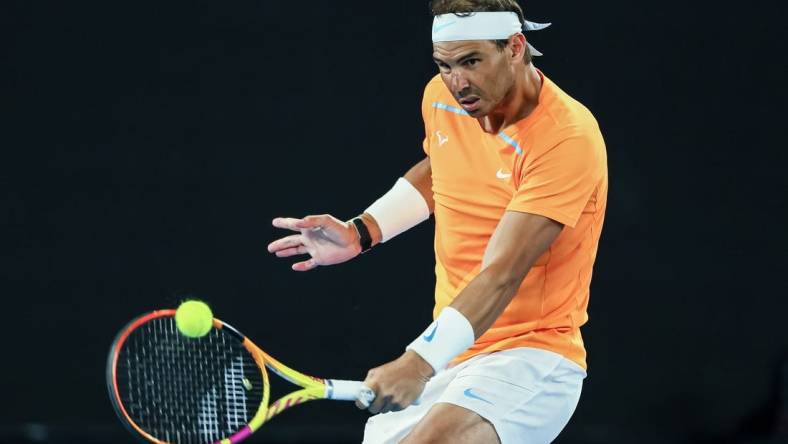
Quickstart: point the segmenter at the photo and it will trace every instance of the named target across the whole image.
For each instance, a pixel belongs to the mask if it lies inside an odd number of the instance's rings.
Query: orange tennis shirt
[[[588,321],[587,309],[592,271],[605,214],[608,184],[606,149],[596,120],[587,108],[569,96],[540,72],[543,81],[538,104],[530,115],[494,135],[484,132],[477,120],[462,109],[437,75],[425,88],[422,110],[426,134],[423,146],[431,161],[433,190],[435,203],[435,231],[436,279],[434,317],[450,303],[480,271],[483,256],[489,240],[505,211],[525,212],[545,216],[565,225],[560,235],[529,271],[512,301],[490,329],[453,362],[465,360],[477,354],[519,347],[532,347],[557,352],[586,369],[586,353],[579,328]]]

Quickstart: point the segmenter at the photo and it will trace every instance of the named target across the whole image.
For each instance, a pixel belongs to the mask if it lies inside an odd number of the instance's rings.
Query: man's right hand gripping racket
[[[109,353],[106,377],[112,403],[120,419],[135,436],[154,443],[237,443],[248,437],[266,422],[286,409],[310,400],[323,399],[354,401],[358,399],[368,406],[376,396],[360,382],[314,378],[287,367],[264,352],[247,338],[229,325],[215,318],[210,333],[200,338],[184,337],[177,329],[174,317],[176,309],[153,311],[133,320],[117,335]],[[286,395],[269,405],[270,395],[269,379],[266,367],[284,379],[303,388]]]

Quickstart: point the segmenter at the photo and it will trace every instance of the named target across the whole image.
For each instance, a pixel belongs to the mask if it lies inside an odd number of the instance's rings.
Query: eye
[[[463,65],[469,67],[475,66],[479,61],[480,63],[480,59],[476,58],[472,58],[463,62]]]

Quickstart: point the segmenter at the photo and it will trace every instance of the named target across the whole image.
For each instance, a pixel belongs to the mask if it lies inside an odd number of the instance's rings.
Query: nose
[[[459,70],[453,70],[451,73],[451,84],[452,90],[459,94],[460,93],[470,86],[468,81],[462,74]]]

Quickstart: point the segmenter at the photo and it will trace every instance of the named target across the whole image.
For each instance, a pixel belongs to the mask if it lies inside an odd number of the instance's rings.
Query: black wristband
[[[351,221],[355,226],[359,234],[360,239],[361,253],[364,253],[370,249],[372,245],[372,241],[371,236],[368,229],[363,221],[359,216]]]

